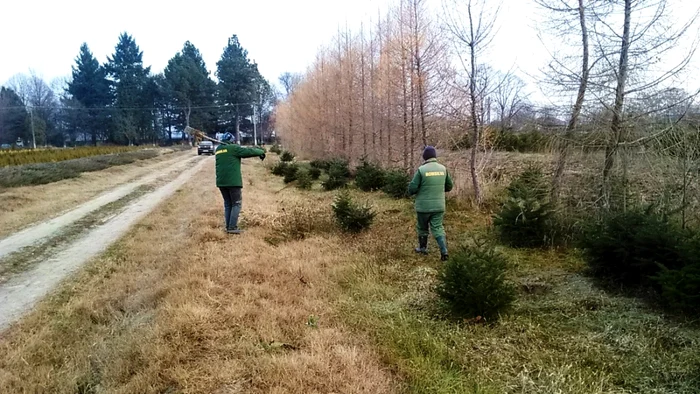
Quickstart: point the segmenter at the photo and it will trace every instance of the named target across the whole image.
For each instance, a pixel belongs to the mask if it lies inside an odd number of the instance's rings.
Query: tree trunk
[[[469,91],[470,97],[471,124],[473,129],[471,154],[470,161],[470,170],[474,191],[475,200],[478,206],[481,204],[482,196],[476,165],[477,154],[480,136],[476,105],[477,105],[476,88],[476,56],[475,39],[472,14],[471,9],[471,4],[467,6],[468,11],[470,30],[470,66],[471,70]]]
[[[409,161],[409,149],[408,126],[408,110],[407,83],[406,81],[408,77],[406,69],[406,53],[404,33],[404,17],[403,0],[400,3],[400,11],[401,17],[399,22],[400,26],[401,56],[401,68],[402,90],[402,97],[403,101],[402,105],[403,123],[402,127],[403,137],[403,167],[405,171],[409,171],[408,159]]]
[[[413,6],[414,12],[414,45],[415,57],[416,73],[418,89],[418,98],[421,132],[421,136],[423,147],[427,146],[427,134],[426,127],[424,94],[423,89],[424,78],[421,59],[418,36],[418,11],[417,0],[414,0]]]
[[[583,105],[587,88],[589,76],[589,51],[588,36],[584,0],[579,0],[578,3],[579,18],[582,37],[583,56],[582,61],[582,73],[577,98],[573,107],[571,116],[566,128],[563,141],[559,145],[559,153],[556,164],[553,180],[551,195],[552,201],[557,204],[559,200],[563,175],[568,157],[570,154],[570,140],[572,139]]]
[[[623,33],[619,63],[619,70],[617,76],[617,82],[615,100],[613,108],[613,116],[611,124],[611,140],[608,144],[605,151],[605,158],[601,191],[602,196],[606,205],[609,205],[609,183],[610,173],[614,164],[614,160],[622,135],[624,121],[623,116],[625,93],[628,71],[628,55],[630,44],[630,31],[632,0],[625,0],[624,24]]]
[[[374,50],[374,40],[371,35],[371,30],[370,33],[370,95],[371,117],[372,141],[372,160],[376,162],[377,161],[376,148],[376,111],[375,88],[375,81],[374,58],[375,53]]]
[[[240,145],[240,118],[238,114],[238,112],[235,116],[235,137],[236,143]]]
[[[366,103],[365,96],[366,92],[365,87],[365,63],[364,40],[364,31],[361,29],[361,61],[361,94],[362,116],[362,125],[363,147],[363,160],[367,160],[367,141],[366,118]]]

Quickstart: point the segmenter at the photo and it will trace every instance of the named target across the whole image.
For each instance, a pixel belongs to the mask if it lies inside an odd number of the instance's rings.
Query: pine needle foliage
[[[385,177],[385,184],[382,189],[386,194],[394,198],[399,199],[408,197],[408,186],[410,182],[410,177],[403,169],[393,169],[386,172]]]
[[[355,233],[359,233],[370,228],[376,215],[372,207],[366,204],[361,205],[354,202],[347,191],[343,191],[334,200],[332,207],[337,223],[343,232]]]
[[[438,283],[436,291],[451,312],[453,316],[462,319],[470,319],[480,317],[490,320],[495,320],[502,314],[508,311],[516,297],[515,287],[507,281],[506,276],[509,263],[505,256],[499,253],[492,247],[478,241],[475,246],[463,246],[444,264],[438,274]]]
[[[361,165],[356,168],[355,173],[355,184],[360,190],[368,192],[380,190],[386,185],[386,177],[385,172],[378,164],[365,161],[363,161]]]
[[[507,198],[495,216],[493,222],[502,242],[510,246],[518,248],[531,248],[551,245],[554,237],[555,219],[553,206],[549,201],[549,185],[541,170],[535,167],[529,167],[510,183],[507,189]]]

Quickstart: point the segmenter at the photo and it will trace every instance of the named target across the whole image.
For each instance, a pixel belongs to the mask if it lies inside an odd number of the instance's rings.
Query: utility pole
[[[257,146],[258,144],[257,138],[256,119],[256,108],[255,104],[252,105],[253,109],[253,116],[252,116],[254,132],[254,146]]]
[[[32,141],[33,149],[36,149],[36,145],[35,132],[33,116],[33,107],[31,106],[29,106],[30,117],[31,125],[32,137]]]

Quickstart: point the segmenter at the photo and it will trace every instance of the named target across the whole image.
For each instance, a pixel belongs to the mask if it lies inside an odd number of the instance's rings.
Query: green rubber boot
[[[448,257],[448,253],[446,237],[444,236],[440,236],[436,237],[437,244],[438,243],[441,255],[441,261],[447,261]]]

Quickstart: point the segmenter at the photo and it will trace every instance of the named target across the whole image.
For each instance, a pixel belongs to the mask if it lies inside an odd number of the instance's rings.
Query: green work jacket
[[[258,157],[265,153],[264,149],[252,147],[250,148],[240,146],[236,144],[219,144],[215,151],[216,165],[216,187],[242,187],[241,162],[241,158]]]
[[[449,192],[453,187],[453,182],[445,166],[437,162],[437,159],[429,159],[417,170],[409,186],[409,195],[416,195],[415,206],[415,211],[421,213],[436,213],[445,211],[445,192]]]

